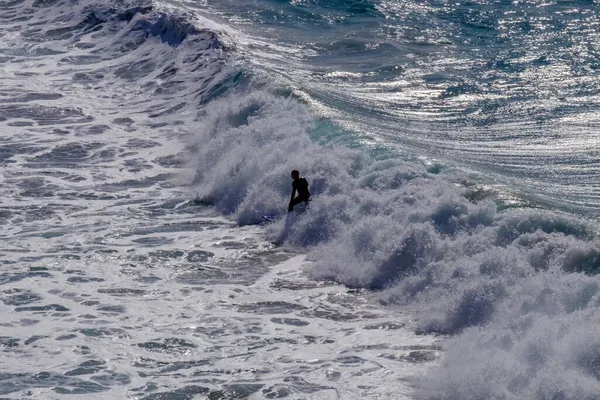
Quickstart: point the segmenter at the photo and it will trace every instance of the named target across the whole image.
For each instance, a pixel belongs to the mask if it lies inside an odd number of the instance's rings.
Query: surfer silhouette
[[[293,179],[292,186],[292,190],[291,197],[288,209],[288,212],[292,212],[295,206],[304,201],[307,205],[310,200],[310,193],[308,189],[308,182],[304,177],[300,177],[299,171],[293,170],[291,173],[291,178]],[[298,195],[295,197],[297,191]]]

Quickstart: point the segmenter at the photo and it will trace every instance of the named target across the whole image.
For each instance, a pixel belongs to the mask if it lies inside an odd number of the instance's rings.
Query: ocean
[[[505,1],[387,0],[0,0],[0,399],[290,399],[556,400],[600,398],[600,242],[599,238],[600,196],[600,5],[588,0]],[[287,214],[293,168],[308,180],[313,199],[306,210]],[[280,215],[270,223],[263,215]]]

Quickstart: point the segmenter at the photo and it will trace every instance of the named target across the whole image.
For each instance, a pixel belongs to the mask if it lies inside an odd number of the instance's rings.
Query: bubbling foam
[[[315,120],[304,106],[292,98],[284,98],[259,90],[244,94],[239,91],[227,99],[212,102],[203,109],[200,132],[193,138],[195,182],[199,197],[234,217],[240,225],[260,223],[262,214],[284,213],[291,186],[289,171],[297,168],[308,178],[314,198],[308,211],[300,215],[287,216],[265,228],[271,240],[306,249],[313,263],[307,272],[316,279],[333,280],[354,288],[368,288],[386,305],[407,307],[415,316],[415,330],[449,336],[444,362],[427,377],[417,382],[416,397],[443,399],[511,398],[592,398],[600,387],[596,353],[600,355],[600,342],[589,334],[597,323],[599,247],[593,225],[569,215],[543,210],[519,209],[499,211],[491,198],[473,199],[467,187],[453,183],[442,174],[429,174],[424,166],[397,158],[369,156],[367,152],[313,143],[308,139]]]

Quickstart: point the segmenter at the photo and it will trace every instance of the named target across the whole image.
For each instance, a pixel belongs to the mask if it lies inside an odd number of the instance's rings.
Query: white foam
[[[598,268],[597,255],[600,247],[593,226],[572,216],[548,211],[518,210],[497,211],[492,194],[477,195],[477,189],[451,183],[442,175],[431,175],[421,165],[390,158],[379,161],[361,153],[332,145],[317,145],[309,141],[311,121],[304,107],[291,99],[283,99],[264,93],[253,92],[209,105],[205,111],[203,132],[195,138],[198,147],[197,190],[224,212],[235,215],[239,224],[258,223],[261,215],[281,211],[287,203],[290,190],[289,171],[298,168],[309,180],[314,197],[309,210],[292,221],[287,218],[268,226],[267,233],[271,240],[306,249],[313,264],[307,271],[317,279],[337,281],[351,287],[377,289],[381,301],[412,310],[416,318],[414,328],[421,331],[454,335],[444,362],[422,385],[421,394],[428,399],[434,387],[447,398],[479,398],[514,391],[514,398],[531,398],[535,392],[595,394],[596,384],[586,384],[575,390],[569,385],[546,388],[549,379],[530,379],[539,374],[571,376],[579,380],[593,382],[594,367],[584,368],[586,357],[573,360],[562,352],[543,352],[544,362],[530,361],[528,375],[516,385],[510,382],[518,378],[515,368],[491,369],[479,364],[506,357],[519,358],[535,333],[507,335],[514,344],[508,347],[488,346],[485,338],[509,329],[518,320],[528,321],[526,332],[544,331],[548,326],[558,324],[578,355],[590,345],[579,339],[580,325],[572,321],[572,301],[585,314],[593,317],[596,307],[595,296],[598,278],[577,273],[583,271],[595,276]],[[547,290],[559,290],[567,279],[576,299],[553,304],[551,316],[527,306]],[[563,345],[558,335],[546,338],[551,347]],[[486,370],[488,375],[478,375],[466,385],[464,379],[479,370]],[[547,289],[534,283],[550,279]],[[491,380],[499,383],[495,386],[486,384]]]

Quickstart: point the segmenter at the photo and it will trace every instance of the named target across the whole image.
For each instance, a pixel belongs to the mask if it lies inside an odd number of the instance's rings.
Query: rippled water
[[[516,189],[534,202],[597,215],[599,176],[595,161],[597,157],[600,88],[596,76],[600,58],[597,3],[584,1],[518,2],[481,0],[468,2],[430,1],[426,2],[370,1],[336,2],[295,1],[231,2],[180,2],[202,11],[208,8],[252,37],[236,38],[258,63],[290,81],[313,105],[351,130],[361,132],[362,138],[397,147],[400,151],[408,149],[461,168],[460,174],[476,173],[491,185],[502,185],[505,193]]]

